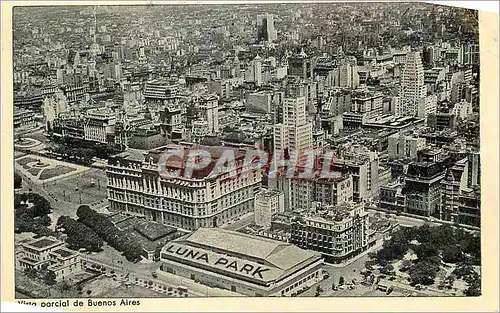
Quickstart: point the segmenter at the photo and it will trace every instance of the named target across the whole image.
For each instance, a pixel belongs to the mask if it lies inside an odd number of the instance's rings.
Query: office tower
[[[271,14],[266,14],[264,15],[258,15],[257,20],[257,26],[258,30],[257,33],[258,41],[263,41],[272,42],[276,40],[277,38],[277,32],[274,26],[274,16]]]
[[[305,79],[313,77],[313,66],[310,57],[305,53],[303,48],[300,53],[294,55],[288,59],[288,75]]]
[[[358,74],[356,65],[352,65],[348,63],[340,65],[340,67],[333,70],[333,86],[338,87],[343,87],[355,89],[359,87],[360,83],[359,75]]]
[[[420,138],[410,133],[396,133],[388,137],[388,154],[390,159],[397,158],[407,158],[416,159],[418,155],[418,151],[423,150],[426,146],[426,138]]]
[[[253,61],[252,62],[252,66],[253,80],[256,84],[257,86],[261,86],[262,82],[262,70],[261,57],[257,55]]]
[[[401,101],[402,111],[403,115],[409,115],[413,116],[417,115],[419,102],[420,104],[422,99],[426,97],[426,87],[424,81],[424,71],[419,52],[408,53],[407,60],[402,70],[401,81],[401,85],[399,94]]]
[[[285,98],[283,106],[283,123],[274,125],[274,140],[275,154],[283,153],[287,149],[290,151],[299,151],[311,148],[312,146],[312,123],[307,122],[306,113],[306,104],[304,95],[293,98]]]
[[[440,219],[453,222],[458,222],[459,214],[459,197],[463,191],[467,189],[468,177],[468,162],[467,157],[458,161],[450,168],[448,168],[445,176],[441,183],[441,204],[442,206],[440,214]]]
[[[281,191],[264,189],[255,195],[254,207],[255,217],[255,224],[261,226],[266,227],[270,227],[271,225],[272,216],[276,214],[284,212],[284,193]]]
[[[53,127],[54,120],[58,118],[61,113],[65,113],[69,111],[68,101],[66,97],[63,92],[59,90],[55,93],[51,95],[46,97],[43,101],[43,110],[44,116],[46,120],[46,124],[45,127],[46,131],[51,132]]]
[[[302,165],[306,163],[307,155],[307,151],[311,149],[313,145],[313,127],[312,123],[307,121],[305,96],[298,96],[293,98],[289,97],[284,99],[283,108],[283,123],[274,125],[274,156],[276,160],[288,156],[292,152],[296,152],[297,158],[292,160],[293,166]],[[272,185],[273,187],[284,191],[285,199],[285,211],[298,206],[294,199],[298,199],[309,193],[308,189],[305,191],[300,188],[292,188],[292,184],[290,179],[284,179],[279,172],[276,178],[276,185]]]
[[[97,43],[96,35],[97,29],[97,23],[96,10],[96,6],[94,6],[93,13],[93,21],[94,25],[93,26],[92,39],[92,43],[90,47],[90,50],[91,58],[95,58],[96,55],[100,53],[100,48],[98,44]]]
[[[475,65],[479,64],[480,56],[479,44],[475,43],[469,43],[465,45],[464,45],[462,50],[464,55],[463,58],[465,64]]]
[[[207,95],[209,96],[204,96],[200,97],[200,104],[203,109],[206,110],[206,117],[208,124],[209,131],[211,134],[215,134],[219,132],[219,111],[218,113],[219,106],[218,102],[219,100],[216,96],[212,95]]]

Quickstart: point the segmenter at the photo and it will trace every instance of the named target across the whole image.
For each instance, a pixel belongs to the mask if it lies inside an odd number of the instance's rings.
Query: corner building
[[[261,170],[253,170],[243,166],[244,160],[244,150],[234,149],[238,175],[235,179],[227,173],[212,174],[212,170],[223,152],[229,148],[198,146],[188,148],[171,145],[147,151],[129,149],[125,152],[113,156],[109,158],[106,171],[108,182],[108,198],[110,210],[142,216],[147,219],[167,225],[187,230],[195,230],[201,227],[217,227],[230,220],[252,211],[255,196],[260,190],[262,175]],[[212,158],[211,164],[202,170],[194,171],[190,178],[185,178],[183,174],[190,149],[210,151]],[[162,154],[172,149],[184,151],[184,159],[173,157],[169,158],[165,167],[166,171],[180,171],[180,175],[175,178],[168,178],[159,174],[158,162]]]
[[[161,250],[161,271],[184,277],[206,285],[229,290],[246,296],[287,296],[322,279],[321,275],[323,261],[319,253],[303,250],[291,244],[228,230],[218,229],[201,228],[188,236],[169,243]]]

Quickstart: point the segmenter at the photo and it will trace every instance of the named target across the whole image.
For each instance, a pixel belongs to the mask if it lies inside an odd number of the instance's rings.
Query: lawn
[[[26,168],[25,165],[32,162],[37,162],[38,160],[34,158],[30,157],[24,157],[15,161],[17,162],[17,163],[25,168]]]
[[[31,168],[27,169],[27,170],[31,175],[36,176],[39,174],[42,169],[40,168]]]
[[[75,171],[76,171],[76,169],[61,165],[57,165],[55,168],[45,169],[44,169],[39,178],[41,180],[45,180],[62,175]]]
[[[14,151],[14,157],[15,159],[20,158],[26,155],[26,153],[19,151]]]

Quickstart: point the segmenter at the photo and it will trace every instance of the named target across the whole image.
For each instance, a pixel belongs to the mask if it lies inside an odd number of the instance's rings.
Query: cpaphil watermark
[[[319,179],[336,179],[342,175],[335,168],[336,153],[332,150],[321,150],[313,149],[280,151],[272,154],[258,148],[236,149],[220,147],[205,147],[203,148],[193,148],[175,149],[164,151],[158,159],[157,165],[160,176],[165,179],[200,179],[210,177],[224,176],[233,179],[244,178],[248,175],[252,175],[257,171],[261,171],[270,178]]]

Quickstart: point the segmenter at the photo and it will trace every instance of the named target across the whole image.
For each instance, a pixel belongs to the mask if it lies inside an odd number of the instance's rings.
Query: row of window
[[[311,279],[316,278],[319,276],[319,272],[316,272],[309,275],[301,280],[296,282],[292,285],[282,290],[281,294],[283,295],[288,292],[292,290],[305,283]]]

